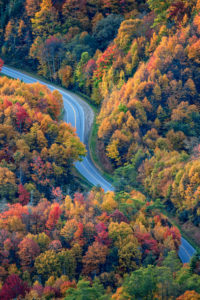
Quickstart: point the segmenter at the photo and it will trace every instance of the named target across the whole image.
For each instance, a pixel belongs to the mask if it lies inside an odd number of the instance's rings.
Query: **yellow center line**
[[[89,168],[85,168],[87,167],[83,164],[85,163],[82,163],[82,167],[87,171],[94,180],[98,182],[97,178],[87,169]],[[74,112],[75,122],[75,128],[76,126],[76,112],[74,108],[71,104],[72,103],[68,102],[71,107],[72,108]]]
[[[92,178],[96,181],[96,179],[92,173],[87,169],[83,163],[82,162],[82,167],[89,173]],[[76,112],[74,108],[71,103],[65,100],[67,102],[68,102],[72,109],[74,113],[75,121],[75,129],[76,127]]]
[[[65,100],[71,107],[74,113],[75,123],[75,127],[77,130],[76,125],[76,112],[73,106],[69,101]]]

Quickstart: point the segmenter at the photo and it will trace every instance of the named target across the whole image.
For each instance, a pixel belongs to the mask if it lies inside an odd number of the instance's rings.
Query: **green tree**
[[[130,299],[146,299],[150,300],[153,299],[153,296],[156,289],[156,284],[155,267],[150,265],[146,268],[140,268],[140,269],[133,272],[130,277],[129,277],[125,280],[124,287],[126,291],[130,297]]]
[[[61,266],[62,274],[67,275],[70,279],[74,278],[75,275],[76,263],[75,257],[73,256],[72,251],[68,250],[62,250],[58,255]]]
[[[177,296],[178,292],[178,286],[176,282],[174,280],[173,275],[170,269],[171,268],[164,267],[164,266],[162,267],[156,267],[155,272],[156,279],[157,285],[157,289],[159,296],[160,294],[161,299],[166,300],[170,298],[172,296]]]
[[[92,285],[94,286],[91,286],[89,281],[81,280],[80,280],[77,285],[77,288],[72,288],[68,289],[66,295],[65,300],[89,300],[100,299],[98,300],[108,299],[108,297],[104,296],[103,296],[105,292],[102,285],[98,284],[97,282]]]
[[[182,294],[187,290],[194,290],[199,293],[200,293],[200,276],[199,276],[196,274],[192,274],[191,270],[189,268],[185,267],[184,267],[177,273],[176,280],[177,285],[178,283],[178,287],[180,294]]]
[[[115,170],[114,175],[114,185],[116,189],[116,191],[120,191],[123,190],[129,192],[134,188],[137,188],[138,186],[137,175],[138,177],[138,169],[139,167],[146,155],[145,154],[142,150],[138,150],[138,151],[134,156],[131,161],[131,163],[121,167]]]
[[[32,22],[33,33],[34,35],[44,37],[48,37],[49,35],[53,35],[55,34],[57,30],[56,29],[58,26],[58,15],[55,9],[52,4],[52,1],[50,0],[43,0],[40,6],[40,9],[31,20]]]
[[[81,56],[81,58],[78,64],[74,73],[75,82],[77,82],[79,87],[82,91],[85,91],[86,82],[87,78],[86,79],[86,74],[84,74],[84,68],[87,62],[89,61],[90,57],[88,53],[89,52],[83,52]]]
[[[181,264],[179,258],[178,259],[177,254],[175,251],[171,251],[167,254],[169,255],[164,259],[163,264],[163,266],[167,267],[172,271],[170,272],[174,273],[180,270],[181,268]]]
[[[167,11],[170,6],[170,4],[174,1],[168,0],[161,1],[159,0],[147,0],[147,2],[151,10],[155,12],[156,17],[154,21],[154,26],[158,25],[156,24],[161,24],[166,22],[167,18]]]

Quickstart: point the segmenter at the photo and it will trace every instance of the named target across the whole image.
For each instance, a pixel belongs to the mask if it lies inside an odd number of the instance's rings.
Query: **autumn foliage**
[[[0,59],[0,72],[2,70],[3,64],[4,64],[2,59]]]
[[[165,258],[173,254],[173,259],[178,260],[176,255],[180,244],[180,234],[178,229],[172,226],[166,216],[153,212],[153,203],[147,204],[144,199],[139,201],[135,196],[138,192],[132,191],[132,196],[126,193],[117,195],[112,192],[105,193],[99,188],[95,188],[86,196],[80,193],[76,193],[73,198],[66,196],[65,200],[60,203],[52,203],[44,198],[35,206],[23,206],[19,204],[9,205],[7,209],[0,214],[0,232],[1,260],[0,277],[2,284],[0,292],[3,300],[8,294],[8,287],[11,283],[13,294],[10,294],[10,299],[21,295],[25,300],[33,296],[37,298],[48,295],[52,297],[64,299],[65,294],[78,292],[79,286],[79,277],[90,280],[95,286],[95,277],[98,277],[102,293],[105,293],[104,289],[109,285],[111,290],[109,294],[122,284],[124,273],[133,274],[147,262],[158,266],[165,265]],[[111,199],[116,203],[108,212],[106,203]],[[159,294],[159,284],[156,290]],[[134,214],[131,212],[134,206]],[[81,293],[84,290],[82,286]]]
[[[75,161],[80,161],[87,151],[70,125],[60,121],[63,109],[62,96],[56,91],[52,92],[38,83],[28,84],[0,76],[0,287],[0,299],[63,299],[67,300],[80,299],[94,300],[155,299],[171,300],[200,299],[200,267],[199,254],[195,255],[189,264],[182,265],[177,255],[181,241],[181,233],[161,211],[168,211],[195,242],[199,243],[200,209],[200,89],[199,85],[200,57],[200,0],[170,0],[58,0],[1,0],[0,5],[1,18],[0,25],[0,72],[5,60],[6,64],[35,72],[52,82],[86,95],[98,110],[93,136],[96,154],[102,167],[112,176],[114,190],[106,193],[100,188],[94,188],[90,191],[75,174],[73,166]]]
[[[30,201],[37,202],[40,193],[57,198],[61,197],[59,185],[69,184],[72,177],[70,173],[73,161],[80,160],[81,156],[85,154],[85,150],[75,133],[74,129],[67,124],[58,120],[60,114],[63,106],[61,95],[56,91],[52,93],[45,87],[37,83],[32,85],[28,85],[21,82],[8,79],[5,77],[0,77],[0,98],[1,96],[0,110],[2,118],[0,126],[1,138],[0,163],[0,198],[13,203],[17,201],[23,205],[27,205]],[[73,146],[76,140],[77,148]],[[55,184],[55,193],[53,188]]]

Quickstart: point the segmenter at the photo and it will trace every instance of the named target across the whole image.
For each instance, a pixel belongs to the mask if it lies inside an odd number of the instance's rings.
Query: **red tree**
[[[30,199],[30,193],[26,190],[22,184],[21,183],[18,187],[19,198],[19,202],[23,205],[27,205],[29,203]]]
[[[149,254],[147,253],[151,252],[156,255],[159,254],[158,242],[154,239],[153,239],[149,233],[145,233],[140,232],[136,233],[136,235],[137,238],[139,243],[140,243],[145,254]]]
[[[57,223],[61,213],[61,211],[60,207],[58,203],[55,203],[51,209],[48,219],[46,223],[46,227],[50,230],[54,229]]]
[[[40,252],[40,248],[36,242],[26,237],[20,242],[19,246],[19,252],[18,252],[21,262],[21,264],[25,270],[26,269],[32,267],[33,263],[35,259],[39,254]]]
[[[24,108],[18,103],[17,102],[15,106],[16,112],[16,123],[21,132],[23,124],[25,124],[25,122],[30,121],[29,115],[28,114]]]
[[[0,295],[0,299],[3,300],[8,300],[16,298],[19,296],[21,296],[24,298],[25,295],[29,290],[27,283],[22,281],[17,274],[13,274],[9,276],[8,277],[1,290]]]
[[[62,245],[60,241],[58,240],[53,240],[49,245],[48,249],[51,250],[53,250],[57,252],[61,251],[62,247]]]
[[[110,216],[114,222],[118,222],[119,223],[123,222],[128,223],[128,220],[126,216],[121,212],[117,209],[110,215]]]
[[[12,106],[12,102],[7,99],[7,97],[5,97],[3,101],[3,105],[4,109],[8,108],[8,107]],[[1,65],[0,67],[0,72],[1,70]]]
[[[54,201],[58,203],[62,203],[62,201],[64,197],[62,193],[62,191],[60,187],[59,187],[54,188],[53,186],[52,190],[52,194],[54,198]]]
[[[32,178],[36,183],[42,185],[42,186],[46,186],[48,185],[50,181],[48,177],[51,174],[52,170],[51,164],[47,161],[48,162],[44,163],[40,156],[38,156],[33,158],[33,163],[31,164],[32,168],[32,174],[33,172]]]
[[[97,237],[96,235],[95,239],[99,244],[108,245],[112,242],[111,241],[108,236],[108,233],[107,228],[103,222],[101,222],[96,225]]]
[[[74,195],[74,202],[78,202],[81,206],[84,202],[84,198],[83,194],[76,192]]]
[[[175,20],[178,23],[180,23],[182,20],[187,11],[187,9],[184,2],[182,1],[179,1],[172,3],[168,11],[169,12],[169,16],[170,18]]]
[[[0,59],[0,73],[2,69],[4,63],[2,59]]]
[[[85,72],[88,77],[91,77],[96,69],[97,67],[95,60],[91,59],[87,62],[87,63],[85,67]]]

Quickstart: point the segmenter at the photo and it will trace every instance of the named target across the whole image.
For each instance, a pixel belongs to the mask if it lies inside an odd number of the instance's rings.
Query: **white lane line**
[[[186,254],[188,257],[190,261],[191,256],[190,255],[184,246],[181,244],[180,247]]]
[[[96,174],[96,179],[97,177],[99,181],[100,180],[102,184],[108,187],[109,186],[110,186],[112,185],[108,183],[110,182],[107,182],[99,172]],[[95,170],[93,165],[92,165],[88,159],[88,157],[85,157],[85,161],[86,161],[90,168],[91,172],[94,171],[94,172],[97,170]]]
[[[90,173],[90,175],[94,180],[96,183],[100,185],[100,183],[105,186],[107,190],[108,186],[107,187],[105,183],[103,184],[103,182],[100,182],[97,177],[96,177],[90,172],[88,168],[85,168],[87,167],[83,164],[80,165],[86,170],[89,175]]]
[[[76,112],[74,108],[70,102],[69,103],[66,99],[65,100],[63,96],[63,101],[65,101],[69,104],[72,109],[74,113],[75,126],[74,126],[77,130],[76,123],[77,125]]]

